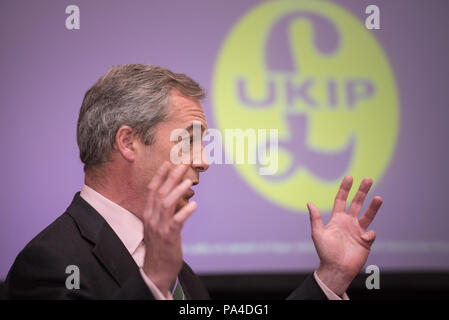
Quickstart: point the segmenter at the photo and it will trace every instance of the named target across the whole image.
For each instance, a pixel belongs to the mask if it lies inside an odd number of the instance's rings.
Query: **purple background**
[[[215,59],[222,42],[235,22],[260,1],[110,1],[0,1],[0,144],[1,148],[0,169],[0,279],[5,277],[15,257],[27,242],[64,211],[84,181],[75,136],[77,117],[84,93],[111,65],[130,63],[156,64],[190,75],[209,91]],[[358,1],[335,1],[364,21],[366,5],[375,3],[381,8],[381,29],[372,31],[389,57],[398,85],[401,113],[401,125],[396,150],[389,167],[372,192],[384,196],[384,207],[372,225],[378,236],[367,264],[377,264],[382,270],[405,269],[449,270],[448,201],[446,197],[449,190],[449,152],[447,147],[449,110],[447,80],[449,74],[448,1]],[[311,243],[308,217],[281,209],[266,200],[247,185],[231,165],[212,166],[202,177],[195,199],[200,207],[184,228],[185,258],[200,273],[228,272],[301,271],[315,268],[319,262]],[[279,253],[230,252],[225,243],[261,244],[269,242],[300,245]],[[81,30],[69,31],[65,28],[65,7],[70,4],[79,5],[81,13]],[[199,243],[226,248],[226,253],[197,254],[194,250]],[[203,104],[210,127],[215,128],[210,95]]]

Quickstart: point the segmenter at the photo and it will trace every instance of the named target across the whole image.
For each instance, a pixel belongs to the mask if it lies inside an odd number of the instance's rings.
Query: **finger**
[[[178,226],[182,227],[182,226],[185,222],[192,214],[196,209],[197,205],[195,201],[191,201],[183,207],[174,215],[173,220]]]
[[[189,166],[185,164],[181,164],[172,169],[168,176],[168,177],[160,188],[158,194],[162,197],[166,196],[179,182],[184,175],[188,167]]]
[[[157,196],[157,192],[163,181],[165,180],[168,173],[169,172],[170,164],[168,161],[164,161],[151,180],[148,186],[148,190],[149,192],[147,202],[145,208],[146,208],[145,213],[153,213],[154,205],[154,201]]]
[[[340,188],[336,196],[333,209],[331,218],[337,212],[345,212],[346,206],[346,201],[350,190],[352,186],[353,180],[352,176],[345,176],[341,183]]]
[[[315,230],[317,231],[323,229],[324,227],[321,214],[319,210],[313,203],[309,202],[307,205],[309,213],[310,220],[311,224],[312,232]]]
[[[163,213],[165,217],[166,218],[170,217],[172,212],[169,208],[173,208],[178,201],[181,196],[191,187],[193,183],[190,179],[187,179],[173,189],[166,197],[163,201],[162,206],[165,210],[165,214]]]
[[[375,197],[374,197],[370,204],[368,208],[359,220],[359,223],[361,227],[365,230],[370,224],[376,215],[383,202],[382,198],[378,196],[377,196]]]
[[[375,240],[376,236],[376,234],[374,230],[373,230],[371,230],[367,232],[363,234],[362,235],[361,237],[370,247]]]
[[[348,215],[350,215],[354,217],[357,217],[361,210],[367,194],[369,191],[371,187],[373,182],[371,178],[364,178],[361,183],[357,192],[352,201],[350,206],[348,210]]]

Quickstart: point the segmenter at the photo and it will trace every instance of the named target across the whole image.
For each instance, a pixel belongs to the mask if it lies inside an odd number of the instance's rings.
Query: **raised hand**
[[[146,249],[143,271],[159,289],[162,293],[166,295],[171,284],[181,270],[183,262],[181,235],[181,231],[184,223],[196,209],[196,203],[192,201],[187,204],[176,213],[176,204],[181,196],[191,187],[192,181],[188,179],[180,182],[189,165],[181,165],[177,166],[170,171],[170,162],[164,162],[151,181],[148,187],[148,197],[143,217],[144,223],[144,241]]]
[[[312,203],[307,204],[311,220],[312,238],[320,260],[320,266],[317,272],[318,277],[336,294],[342,295],[365,263],[369,254],[371,246],[375,239],[376,235],[374,230],[366,231],[366,230],[374,218],[382,203],[382,199],[378,196],[374,197],[367,210],[360,218],[358,217],[367,194],[372,184],[372,179],[366,177],[361,183],[359,188],[346,214],[346,201],[353,182],[352,176],[346,176],[341,183],[340,188],[336,196],[334,205],[329,223],[325,227],[323,224],[321,214],[318,208]]]

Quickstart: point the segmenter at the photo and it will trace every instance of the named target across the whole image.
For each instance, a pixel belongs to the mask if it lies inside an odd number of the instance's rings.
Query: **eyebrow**
[[[185,130],[190,131],[194,130],[193,129],[193,124],[194,126],[193,122],[189,127],[185,128]],[[201,131],[203,132],[205,131],[205,127],[201,124]]]

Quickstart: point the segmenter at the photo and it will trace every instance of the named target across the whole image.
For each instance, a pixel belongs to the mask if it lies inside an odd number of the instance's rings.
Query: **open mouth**
[[[195,195],[195,191],[191,188],[194,186],[199,184],[199,181],[193,181],[192,183],[192,187],[187,190],[184,195],[184,198],[188,200],[194,196]]]

